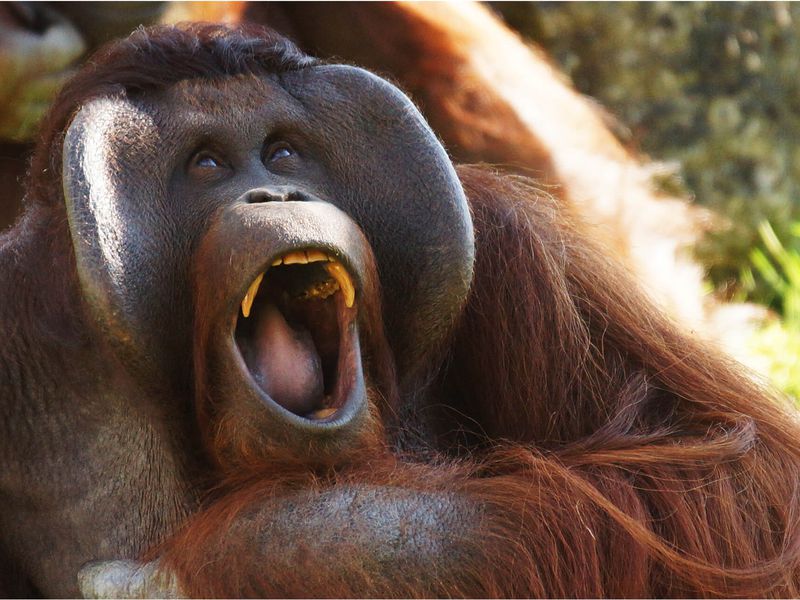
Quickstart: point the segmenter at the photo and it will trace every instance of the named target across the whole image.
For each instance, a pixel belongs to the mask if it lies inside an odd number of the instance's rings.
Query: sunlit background
[[[614,131],[625,143],[655,160],[668,162],[674,175],[659,176],[660,187],[714,210],[720,217],[695,248],[695,253],[707,271],[709,285],[721,299],[753,302],[770,308],[778,318],[768,318],[746,341],[757,365],[767,371],[782,388],[800,398],[800,4],[781,2],[655,2],[651,3],[567,2],[515,3],[498,2],[491,5],[515,29],[544,48],[580,91],[598,100],[614,117]]]
[[[189,20],[252,21],[279,29],[310,53],[366,66],[390,77],[410,93],[456,160],[488,163],[534,176],[578,205],[588,219],[606,226],[644,285],[678,318],[768,377],[780,388],[800,399],[800,143],[800,3],[606,2],[379,3],[257,3],[241,2],[0,3],[0,228],[10,225],[19,213],[22,177],[40,119],[58,87],[97,45],[142,23]]]

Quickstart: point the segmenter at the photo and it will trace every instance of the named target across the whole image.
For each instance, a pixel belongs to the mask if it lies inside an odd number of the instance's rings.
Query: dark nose
[[[250,203],[282,202],[291,201],[302,201],[307,199],[306,195],[299,191],[286,188],[256,188],[244,193],[239,199],[239,201]]]

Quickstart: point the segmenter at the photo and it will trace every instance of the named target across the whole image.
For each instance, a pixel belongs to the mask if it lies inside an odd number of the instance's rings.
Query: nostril
[[[258,188],[246,192],[239,200],[249,203],[283,202],[290,201],[305,201],[310,199],[308,195],[301,191],[284,189],[271,190],[266,188]]]
[[[278,193],[265,189],[255,189],[246,193],[244,200],[248,203],[260,203],[280,201],[285,201],[288,199],[286,193]]]
[[[304,201],[308,200],[307,195],[302,192],[294,190],[288,193],[285,198],[286,201]]]

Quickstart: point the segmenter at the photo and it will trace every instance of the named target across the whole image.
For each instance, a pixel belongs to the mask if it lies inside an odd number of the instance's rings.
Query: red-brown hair
[[[423,381],[399,398],[398,414],[407,409],[415,422],[428,422],[435,441],[415,447],[402,419],[389,422],[344,463],[324,470],[277,466],[281,459],[222,476],[204,509],[193,516],[180,532],[151,554],[177,573],[187,593],[198,596],[294,595],[321,596],[800,596],[800,430],[795,413],[735,363],[681,330],[656,309],[574,214],[523,179],[498,176],[484,169],[461,167],[458,171],[472,210],[476,239],[475,277],[467,303],[451,339]],[[311,549],[294,570],[276,569],[234,532],[250,513],[287,490],[314,492],[345,484],[388,486],[418,493],[443,492],[470,500],[480,517],[465,525],[480,533],[459,539],[461,531],[448,531],[450,544],[459,547],[456,570],[423,579],[402,570],[366,571],[359,561],[359,548],[342,545],[338,563],[348,565],[347,573],[335,572]],[[53,151],[78,104],[97,94],[126,93],[191,77],[302,65],[304,58],[288,45],[274,64],[261,60],[281,45],[272,38],[242,32],[242,46],[230,46],[219,26],[144,31],[105,52],[64,91],[34,157],[30,188],[33,199],[52,206],[60,197],[58,153]],[[225,62],[240,51],[250,60]],[[192,62],[198,54],[209,60],[202,64]],[[376,368],[391,374],[390,363]],[[379,322],[369,329],[379,336]]]
[[[283,595],[301,593],[310,596],[543,596],[551,597],[796,596],[800,593],[800,494],[800,429],[793,413],[740,366],[679,329],[657,310],[572,213],[521,178],[499,177],[483,169],[459,168],[473,214],[477,244],[476,274],[469,300],[433,388],[449,404],[436,415],[445,452],[423,464],[398,458],[388,449],[325,475],[289,473],[237,478],[169,544],[164,563],[176,571],[191,595]],[[411,574],[393,572],[380,576],[361,570],[356,560],[346,576],[329,573],[312,560],[292,572],[276,571],[248,553],[230,529],[242,513],[289,488],[315,490],[353,483],[448,491],[472,499],[482,507],[479,541],[463,540],[459,578],[421,583]]]

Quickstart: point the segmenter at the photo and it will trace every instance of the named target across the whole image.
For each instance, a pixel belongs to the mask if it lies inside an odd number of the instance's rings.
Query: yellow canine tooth
[[[306,255],[309,263],[314,262],[325,261],[329,260],[326,254],[318,250],[311,249],[306,251]]]
[[[241,303],[242,313],[245,318],[249,317],[249,316],[254,299],[258,291],[259,287],[264,275],[263,271],[253,281],[249,287]]]
[[[281,264],[282,264],[283,260],[280,256],[279,258],[277,258],[272,262],[271,266],[277,266]]]
[[[349,275],[345,268],[338,262],[330,262],[324,266],[328,272],[337,282],[344,296],[346,306],[349,308],[353,307],[355,295],[355,288]]]
[[[283,264],[287,265],[294,264],[306,264],[309,262],[307,257],[304,251],[297,251],[286,254],[283,258]]]

